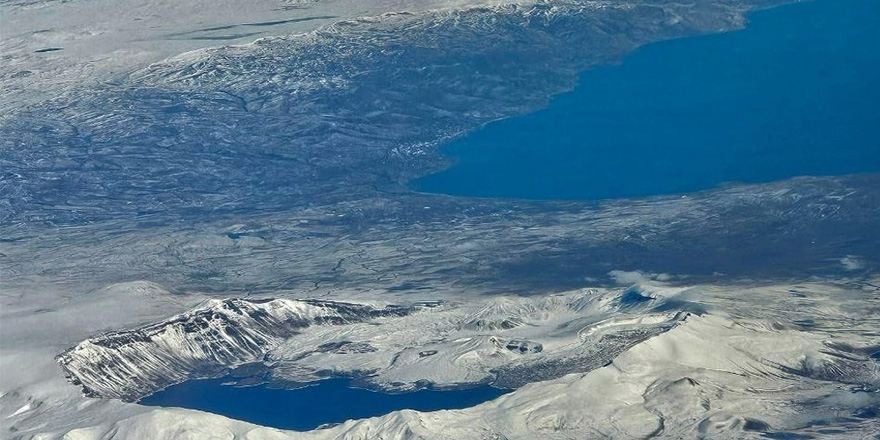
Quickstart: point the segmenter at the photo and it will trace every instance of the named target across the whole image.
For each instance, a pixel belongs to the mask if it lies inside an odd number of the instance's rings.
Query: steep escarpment
[[[71,381],[82,386],[85,394],[95,397],[135,400],[162,388],[189,378],[216,374],[226,367],[261,359],[271,348],[304,328],[315,325],[336,325],[363,321],[385,316],[401,316],[409,313],[414,309],[390,306],[380,309],[367,305],[326,301],[303,301],[280,299],[260,300],[229,299],[210,301],[202,307],[162,322],[127,331],[108,333],[85,341],[59,355],[57,360]]]

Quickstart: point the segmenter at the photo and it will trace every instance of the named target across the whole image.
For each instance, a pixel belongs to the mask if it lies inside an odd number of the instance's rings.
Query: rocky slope
[[[227,299],[209,301],[205,306],[162,322],[132,330],[109,333],[85,341],[59,355],[57,359],[71,381],[82,386],[88,396],[133,400],[186,378],[216,374],[225,367],[258,360],[281,341],[312,325],[335,325],[363,321],[385,316],[400,316],[409,313],[414,309],[394,307],[379,309],[364,305],[326,301],[301,301],[280,299],[264,300]]]

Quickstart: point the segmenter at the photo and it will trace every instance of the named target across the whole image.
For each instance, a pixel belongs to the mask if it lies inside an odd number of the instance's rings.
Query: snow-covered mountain
[[[365,305],[328,301],[301,301],[280,299],[262,300],[229,299],[225,300],[209,300],[204,306],[159,323],[127,331],[108,333],[85,341],[59,355],[57,359],[73,383],[81,385],[86,394],[93,397],[133,400],[187,378],[214,374],[226,367],[259,360],[282,341],[313,325],[344,325],[385,316],[404,316],[415,309],[409,308],[389,307],[378,309]]]
[[[457,198],[411,192],[406,182],[449,165],[437,145],[485,124],[546,106],[551,97],[574,87],[582,70],[613,62],[643,45],[679,37],[734,30],[746,25],[745,12],[789,0],[218,0],[11,0],[0,3],[3,67],[0,71],[0,301],[0,439],[25,440],[537,439],[878,439],[880,415],[880,175],[810,176],[757,184],[731,184],[697,193],[593,202]],[[359,387],[395,392],[489,384],[514,391],[469,409],[428,412],[405,410],[307,432],[283,431],[205,412],[139,405],[137,399],[176,383],[230,372],[229,380],[285,388],[337,376],[354,377]],[[623,163],[606,171],[627,180],[634,172]]]
[[[451,386],[490,382],[500,387],[515,388],[530,383],[599,368],[632,346],[664,332],[686,319],[687,312],[668,310],[654,314],[650,309],[638,310],[638,315],[627,313],[617,294],[588,291],[545,298],[500,298],[468,304],[419,303],[408,306],[386,306],[380,309],[370,305],[328,301],[276,299],[253,300],[241,299],[213,300],[191,311],[154,324],[130,330],[107,333],[91,338],[60,354],[57,359],[73,384],[81,385],[87,396],[133,401],[169,385],[192,378],[222,375],[226,369],[253,362],[262,362],[272,372],[272,381],[309,382],[322,370],[361,378],[363,382],[378,388],[402,391],[423,387],[426,383]]]
[[[250,439],[350,439],[475,438],[479,439],[672,438],[759,438],[763,435],[821,435],[832,421],[844,438],[869,438],[878,428],[875,412],[880,406],[880,367],[877,360],[877,316],[857,305],[870,304],[877,292],[870,282],[860,287],[822,284],[748,287],[696,286],[686,289],[649,286],[610,290],[586,290],[529,298],[493,298],[464,303],[407,308],[383,308],[345,303],[286,300],[247,301],[239,300],[215,301],[163,323],[92,339],[60,357],[78,350],[79,373],[89,371],[90,349],[115,363],[107,368],[123,371],[125,362],[143,362],[123,348],[131,338],[115,348],[98,342],[132,334],[153,335],[153,347],[146,343],[137,346],[188,356],[208,349],[196,349],[205,333],[154,332],[158,329],[199,322],[214,314],[229,314],[216,322],[234,322],[245,338],[231,337],[223,353],[261,337],[272,342],[264,347],[265,360],[279,376],[314,366],[330,367],[338,372],[374,365],[369,381],[381,385],[430,378],[437,384],[450,384],[513,376],[515,391],[469,409],[426,413],[406,410],[305,433],[283,432],[200,412],[177,409],[154,409],[105,426],[68,431],[66,439],[97,439],[110,432],[118,438],[145,435],[155,439],[212,437],[219,430]],[[712,311],[696,313],[672,311],[678,306],[698,303]],[[473,326],[475,322],[519,322],[512,326]],[[805,312],[814,318],[811,322],[797,324]],[[177,343],[164,344],[172,333]]]

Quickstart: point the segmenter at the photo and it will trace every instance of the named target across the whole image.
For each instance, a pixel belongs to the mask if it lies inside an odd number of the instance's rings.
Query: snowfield
[[[746,11],[783,2],[772,0],[628,1],[532,0],[211,0],[11,0],[0,3],[0,90],[0,354],[0,438],[13,440],[208,439],[603,439],[880,438],[880,228],[880,176],[800,177],[755,185],[734,184],[693,194],[595,202],[470,199],[412,193],[405,182],[448,165],[436,145],[484,124],[545,106],[549,96],[573,88],[580,70],[608,62],[653,41],[742,28]],[[400,411],[308,432],[282,431],[199,411],[138,405],[136,399],[187,379],[218,376],[241,365],[269,372],[272,385],[295,385],[333,375],[357,377],[357,385],[384,392],[490,384],[515,391],[468,409],[430,412]]]
[[[878,419],[857,416],[879,405],[880,368],[877,361],[880,293],[875,281],[848,284],[814,283],[797,285],[668,287],[655,280],[621,289],[585,289],[551,296],[478,299],[401,308],[392,314],[374,314],[386,307],[332,302],[313,303],[290,299],[263,301],[233,300],[240,310],[269,310],[274,319],[289,320],[299,330],[263,346],[267,360],[283,379],[307,381],[309,368],[373,372],[366,381],[376,387],[428,379],[439,385],[492,381],[507,372],[536,374],[521,380],[514,392],[470,409],[424,413],[406,410],[306,433],[286,432],[190,410],[148,408],[131,403],[83,396],[79,387],[63,382],[60,372],[46,363],[47,346],[4,350],[4,372],[14,371],[0,398],[5,419],[34,438],[96,439],[105,438],[315,438],[646,438],[758,438],[762,432],[821,432],[829,422],[855,439],[876,432]],[[78,345],[59,359],[71,374],[111,398],[113,382],[90,376],[86,365],[116,348],[121,359],[139,352],[136,362],[117,365],[134,377],[153,377],[151,351],[191,358],[194,346],[168,325],[213,310],[229,308],[230,301],[211,300],[162,324],[152,324],[133,330],[144,335],[163,327],[163,337],[149,336],[145,341],[105,344],[127,333],[102,334]],[[95,297],[94,319],[126,308],[149,309],[173,296],[146,282],[112,287],[116,301]],[[345,340],[371,346],[374,350],[319,350],[320,344]],[[517,339],[543,344],[538,354],[510,348],[503,342]],[[634,338],[603,353],[592,349],[606,337]],[[571,371],[547,371],[546,365],[574,357]],[[636,289],[649,299],[634,303],[624,300]],[[25,372],[10,365],[23,362],[34,365]],[[241,330],[262,328],[253,321],[245,321]],[[506,321],[519,325],[491,326],[484,323]],[[417,351],[438,351],[434,356],[418,357]],[[16,324],[15,316],[6,315],[3,325]],[[252,359],[228,358],[229,366]],[[285,371],[299,371],[297,378],[284,377]],[[61,322],[63,313],[47,312]],[[809,325],[801,322],[805,315],[813,318]],[[181,363],[164,363],[179,370]],[[125,343],[139,348],[128,352]]]

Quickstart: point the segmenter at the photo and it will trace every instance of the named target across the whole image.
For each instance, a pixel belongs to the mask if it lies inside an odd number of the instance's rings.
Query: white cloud
[[[657,273],[634,271],[628,271],[614,270],[607,273],[613,278],[615,282],[622,285],[641,284],[651,281],[664,282],[671,280],[673,278],[670,274],[662,273]]]
[[[840,262],[843,266],[845,270],[850,271],[855,271],[860,270],[864,268],[864,263],[856,256],[852,255],[848,255],[845,257],[840,259]]]

